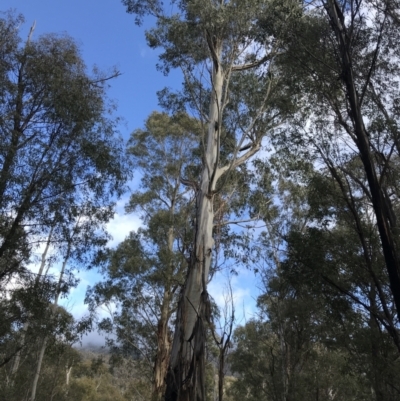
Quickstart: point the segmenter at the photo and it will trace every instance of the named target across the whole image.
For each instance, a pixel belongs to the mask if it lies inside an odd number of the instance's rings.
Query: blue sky
[[[80,43],[83,58],[90,69],[95,64],[103,70],[107,70],[116,65],[123,75],[110,82],[109,98],[117,101],[118,107],[118,114],[126,119],[126,126],[121,126],[121,131],[125,137],[134,129],[140,127],[148,115],[154,110],[159,109],[157,102],[156,92],[166,86],[178,88],[180,84],[180,72],[174,71],[167,77],[156,70],[157,52],[148,48],[145,41],[144,32],[146,26],[150,26],[151,21],[146,21],[145,26],[137,27],[134,23],[134,17],[126,13],[123,4],[118,0],[11,0],[2,0],[1,10],[14,9],[25,16],[26,23],[21,28],[22,37],[27,37],[31,25],[36,21],[34,36],[38,36],[45,33],[67,33]]]
[[[134,22],[134,16],[127,14],[120,0],[2,0],[0,11],[14,9],[25,16],[25,24],[21,28],[21,37],[26,38],[32,23],[36,21],[34,38],[46,33],[66,33],[75,39],[80,46],[85,63],[89,69],[95,65],[105,72],[115,66],[123,74],[110,82],[109,98],[117,103],[117,116],[123,117],[124,121],[119,128],[125,140],[133,130],[143,126],[143,122],[152,111],[159,109],[156,92],[167,86],[178,89],[181,82],[181,75],[179,71],[173,71],[166,77],[155,68],[158,60],[157,52],[148,48],[145,39],[144,32],[146,28],[150,27],[153,21],[147,20],[142,27],[137,27]],[[245,271],[232,281],[237,314],[241,323],[249,319],[254,312],[255,300],[257,295],[256,280],[250,271]],[[140,221],[136,215],[124,215],[124,206],[129,196],[128,194],[118,202],[116,218],[107,226],[114,238],[111,245],[116,246],[130,231],[138,228]],[[83,303],[84,295],[88,285],[93,285],[101,277],[93,271],[80,271],[79,276],[81,281],[78,287],[74,289],[67,300],[63,300],[64,305],[76,316],[82,315],[86,309]],[[215,277],[209,289],[218,303],[223,303],[223,292],[226,285],[226,276]],[[95,342],[97,337],[94,333],[89,339]],[[135,181],[131,184],[135,187]]]

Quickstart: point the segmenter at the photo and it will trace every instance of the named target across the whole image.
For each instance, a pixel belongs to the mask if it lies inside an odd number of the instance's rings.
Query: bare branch
[[[271,59],[277,55],[278,54],[272,52],[260,59],[255,61],[255,62],[244,64],[242,65],[232,66],[231,71],[242,71],[255,68],[260,66],[268,61],[273,60]]]
[[[238,220],[227,221],[223,221],[219,223],[214,224],[214,226],[223,226],[231,224],[239,224],[249,222],[253,222],[259,220],[260,216],[258,215],[259,216],[250,219]]]

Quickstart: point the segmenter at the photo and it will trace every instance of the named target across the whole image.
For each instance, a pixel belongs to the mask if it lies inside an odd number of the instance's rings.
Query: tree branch
[[[255,61],[255,62],[245,64],[236,66],[232,66],[231,71],[242,71],[258,67],[263,64],[272,59],[276,54],[277,53],[269,53],[269,54],[260,59]]]
[[[256,221],[258,220],[260,216],[258,215],[259,216],[249,219],[241,220],[223,221],[219,223],[214,224],[214,226],[224,226],[230,224],[239,224],[243,223]]]

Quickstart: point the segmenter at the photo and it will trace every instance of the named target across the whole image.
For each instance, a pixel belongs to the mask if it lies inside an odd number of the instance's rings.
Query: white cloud
[[[112,240],[109,241],[108,246],[114,247],[123,241],[128,235],[131,231],[135,231],[142,226],[142,222],[137,214],[126,214],[124,209],[128,200],[125,196],[117,202],[116,208],[116,212],[113,219],[107,224],[107,230],[112,237]]]
[[[116,213],[114,219],[110,221],[107,225],[107,230],[112,235],[112,240],[107,244],[111,247],[114,247],[124,240],[131,231],[136,231],[142,224],[139,217],[133,214],[129,215]]]

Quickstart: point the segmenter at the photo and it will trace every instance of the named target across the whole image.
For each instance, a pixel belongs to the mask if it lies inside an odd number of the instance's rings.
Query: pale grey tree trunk
[[[221,120],[221,104],[224,78],[220,59],[222,48],[222,43],[216,43],[214,47],[215,55],[212,76],[212,86],[206,147],[200,184],[196,198],[195,246],[178,307],[175,331],[171,354],[170,366],[167,378],[166,400],[193,401],[205,399],[204,370],[205,320],[209,319],[210,309],[207,290],[207,282],[211,263],[212,251],[214,245],[213,232],[214,216],[213,199],[217,177],[219,150],[219,139]]]
[[[35,401],[38,381],[39,379],[44,355],[47,347],[48,337],[46,336],[43,340],[41,348],[39,354],[36,366],[35,374],[32,382],[31,391],[30,401]],[[66,255],[63,262],[62,267],[59,278],[55,299],[53,304],[51,307],[51,315],[55,313],[61,291],[61,286],[63,277],[68,260],[70,255],[71,249],[71,243],[69,241]]]
[[[43,359],[47,345],[47,338],[46,336],[43,340],[41,348],[39,352],[34,378],[32,382],[31,390],[31,394],[30,401],[34,401],[36,397],[37,386],[40,375],[41,368],[43,360]]]
[[[255,123],[265,110],[266,104],[270,94],[271,82],[266,89],[266,94],[254,117],[238,142],[230,162],[223,166],[219,166],[220,139],[223,110],[227,100],[230,73],[252,69],[272,59],[266,56],[254,63],[242,65],[234,65],[232,60],[226,74],[222,67],[222,40],[206,32],[207,39],[212,63],[210,104],[208,118],[208,126],[203,157],[203,166],[200,183],[197,188],[196,199],[196,216],[194,232],[194,250],[192,251],[185,283],[182,289],[177,312],[175,330],[171,354],[171,358],[167,376],[167,384],[165,396],[165,401],[205,401],[204,367],[205,325],[210,322],[211,313],[207,285],[214,243],[213,233],[214,221],[214,196],[217,191],[217,183],[219,179],[245,162],[258,152],[261,147],[261,141],[266,132],[258,133],[245,148],[246,152],[238,156],[244,141],[253,129]]]
[[[68,367],[67,365],[66,370],[66,386],[68,387],[70,382],[70,378],[72,370],[72,366]]]
[[[27,331],[29,327],[29,320],[24,323],[22,330],[21,338],[20,343],[21,349],[16,355],[14,359],[11,371],[11,379],[10,384],[13,385],[13,379],[19,368],[21,359],[22,350],[25,344],[25,340]],[[53,234],[54,226],[52,226],[50,230],[46,245],[41,257],[41,262],[37,276],[35,282],[36,287],[40,282],[40,278],[42,277],[46,262],[48,253],[50,246],[52,234]]]

